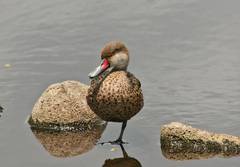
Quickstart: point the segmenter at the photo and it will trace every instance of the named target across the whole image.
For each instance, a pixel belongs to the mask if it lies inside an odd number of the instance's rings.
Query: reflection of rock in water
[[[136,159],[132,157],[129,157],[124,148],[123,145],[120,145],[121,148],[123,153],[123,157],[119,158],[109,159],[105,160],[105,162],[103,166],[104,167],[141,167],[141,166],[140,162]]]
[[[228,158],[233,157],[239,155],[235,153],[231,154],[225,154],[221,152],[213,152],[201,151],[203,152],[193,151],[193,150],[189,148],[184,150],[184,149],[179,147],[175,145],[174,147],[174,145],[171,147],[161,146],[162,153],[167,159],[176,160],[196,160],[207,159],[212,158],[218,156],[216,157]],[[182,145],[179,143],[174,143],[180,145]]]
[[[225,134],[220,134],[212,133],[186,125],[179,123],[174,122],[163,126],[161,129],[161,146],[162,152],[165,157],[169,159],[178,160],[204,159],[214,157],[214,156],[229,157],[240,155],[240,138],[238,137]]]
[[[32,130],[35,136],[43,146],[51,155],[64,158],[65,157],[69,157],[79,155],[85,153],[89,151],[94,147],[104,130],[106,126],[104,124],[103,126],[92,130],[88,130],[83,132],[66,132],[62,131],[58,132],[50,131],[45,131],[33,129]]]
[[[175,147],[174,146],[170,148],[168,147],[161,146],[162,153],[167,159],[176,160],[190,160],[197,159],[195,160],[206,159],[211,158],[217,155],[219,153],[207,152],[194,152],[191,150],[187,150],[179,149],[179,150]]]

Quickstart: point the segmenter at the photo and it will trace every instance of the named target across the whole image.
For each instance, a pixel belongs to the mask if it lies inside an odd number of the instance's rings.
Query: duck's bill
[[[90,79],[97,77],[98,76],[103,72],[108,69],[110,65],[107,59],[103,59],[101,62],[101,65],[97,67],[94,71],[90,72],[88,76],[90,77],[88,78],[92,78]]]

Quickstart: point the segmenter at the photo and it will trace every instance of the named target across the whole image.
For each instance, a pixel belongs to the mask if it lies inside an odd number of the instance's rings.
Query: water
[[[185,166],[203,166],[234,167],[239,166],[239,157],[234,157],[226,159],[217,157],[205,160],[179,161],[167,160],[161,153],[159,137],[160,125],[174,121],[188,123],[194,126],[212,131],[240,135],[239,127],[240,89],[240,13],[239,8],[240,2],[236,0],[225,1],[221,0],[204,1],[200,0],[171,0],[107,1],[88,0],[90,1],[44,0],[0,0],[0,103],[5,109],[0,119],[0,165],[5,167],[26,166],[75,166],[88,167],[103,166],[105,159],[121,157],[121,149],[115,146],[112,152],[113,146],[108,145],[95,147],[83,154],[69,158],[58,158],[50,155],[35,137],[28,125],[24,123],[26,118],[30,113],[35,102],[43,91],[49,84],[69,79],[78,80],[84,83],[89,83],[87,75],[99,62],[100,49],[107,41],[119,39],[125,42],[130,50],[131,57],[129,70],[141,80],[144,93],[145,105],[142,111],[130,121],[125,133],[125,138],[130,144],[124,146],[129,155],[135,158],[144,166]],[[100,141],[105,141],[116,138],[120,129],[120,124],[112,123],[107,126]],[[11,64],[11,68],[3,68],[6,63]]]

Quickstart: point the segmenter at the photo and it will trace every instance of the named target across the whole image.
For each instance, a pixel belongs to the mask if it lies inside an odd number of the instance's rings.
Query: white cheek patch
[[[117,69],[126,69],[128,65],[129,60],[128,55],[127,55],[124,53],[120,53],[122,52],[115,54],[111,59],[111,64]]]

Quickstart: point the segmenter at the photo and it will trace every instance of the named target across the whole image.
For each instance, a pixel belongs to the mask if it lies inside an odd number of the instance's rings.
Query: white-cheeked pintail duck
[[[122,138],[128,120],[139,112],[142,108],[144,104],[142,91],[140,82],[134,75],[127,71],[129,60],[129,52],[126,46],[122,42],[118,41],[114,41],[107,43],[101,52],[101,64],[92,72],[89,75],[91,82],[87,97],[87,102],[91,109],[101,118],[106,121],[117,122],[122,122],[122,127],[121,132],[119,138],[115,141],[110,143],[115,143],[119,144],[123,143]]]

